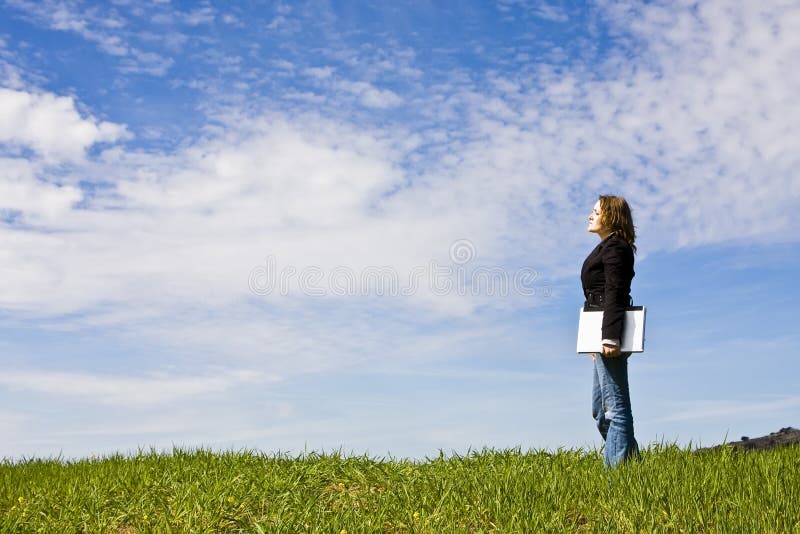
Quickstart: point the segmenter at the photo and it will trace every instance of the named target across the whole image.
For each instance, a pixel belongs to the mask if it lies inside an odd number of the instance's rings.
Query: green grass
[[[33,459],[0,464],[0,532],[106,532],[131,534],[141,532],[323,532],[327,533],[396,532],[800,532],[800,446],[755,453],[730,450],[696,453],[673,446],[650,446],[641,459],[611,471],[605,470],[598,452],[558,451],[485,450],[462,456],[440,456],[420,462],[313,453],[295,457],[248,452],[174,451],[71,461]]]

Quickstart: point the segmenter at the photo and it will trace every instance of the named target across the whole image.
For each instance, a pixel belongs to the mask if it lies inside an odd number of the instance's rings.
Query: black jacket
[[[631,304],[630,291],[631,282],[634,275],[634,255],[632,247],[616,233],[612,233],[593,250],[584,261],[581,272],[582,287],[586,299],[585,306],[598,306],[604,309],[602,332],[602,339],[622,339],[625,310]]]

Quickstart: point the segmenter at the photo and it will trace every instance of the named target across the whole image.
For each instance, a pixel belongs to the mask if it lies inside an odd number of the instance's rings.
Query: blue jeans
[[[594,358],[594,371],[592,412],[598,428],[605,442],[604,460],[607,466],[612,467],[632,456],[638,456],[638,445],[635,439],[627,370],[629,353],[623,353],[617,357],[604,357],[598,354]]]

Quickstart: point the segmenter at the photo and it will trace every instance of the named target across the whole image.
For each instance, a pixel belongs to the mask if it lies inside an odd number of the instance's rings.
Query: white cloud
[[[330,77],[333,73],[335,69],[331,67],[313,67],[307,68],[304,72],[309,76],[319,79],[326,79]]]
[[[481,303],[482,297],[436,296],[423,280],[416,294],[383,302],[371,297],[306,298],[294,283],[290,295],[256,296],[247,285],[251,271],[272,254],[281,267],[317,267],[329,273],[336,266],[346,266],[359,273],[368,266],[392,266],[405,284],[415,267],[427,267],[431,259],[449,265],[449,247],[454,240],[468,235],[488,259],[490,215],[466,203],[449,205],[458,189],[401,193],[409,185],[397,164],[403,153],[388,132],[368,131],[313,115],[288,117],[269,113],[259,118],[230,117],[220,135],[170,155],[128,152],[121,147],[107,150],[101,159],[82,166],[80,179],[103,182],[113,175],[114,187],[95,190],[77,209],[65,200],[57,217],[46,218],[46,232],[0,229],[6,259],[0,267],[0,304],[28,317],[48,318],[51,323],[65,329],[112,325],[170,348],[171,352],[193,351],[210,360],[245,361],[260,368],[288,373],[318,370],[388,354],[383,344],[389,336],[397,340],[397,352],[414,342],[418,357],[436,354],[412,327],[369,323],[376,305],[382,314],[421,318],[423,314],[464,316]],[[16,204],[27,220],[42,222],[43,215],[21,201]],[[470,346],[448,327],[446,335],[450,349]]]
[[[64,215],[78,202],[84,197],[79,188],[68,185],[61,186],[40,181],[35,177],[37,166],[17,158],[0,158],[0,209],[24,213],[36,219],[42,219],[53,223],[60,216]]]
[[[381,89],[368,82],[361,82],[341,81],[335,85],[341,89],[357,96],[361,104],[367,107],[383,109],[395,107],[399,105],[403,102],[402,98],[394,92],[388,89]]]
[[[238,17],[232,14],[228,13],[227,13],[222,16],[222,21],[227,24],[235,26],[242,26],[242,24]]]
[[[271,60],[270,64],[279,69],[286,71],[292,71],[295,69],[295,65],[287,60],[281,59]]]
[[[379,140],[377,132],[364,132],[313,116],[288,119],[276,114],[253,120],[235,120],[236,128],[230,137],[204,142],[172,156],[157,157],[111,150],[86,178],[116,176],[115,188],[97,193],[85,208],[62,215],[56,227],[72,234],[68,244],[56,236],[42,235],[33,257],[62,257],[58,294],[80,296],[75,303],[80,309],[96,295],[99,302],[112,296],[106,291],[122,291],[112,299],[122,302],[142,294],[141,276],[155,276],[171,287],[157,290],[200,300],[212,294],[228,295],[223,301],[245,296],[249,271],[273,253],[283,265],[332,267],[341,263],[357,269],[367,265],[393,265],[402,273],[435,257],[446,260],[450,243],[465,231],[461,216],[440,211],[410,197],[384,198],[384,193],[403,186],[405,178],[394,163],[400,156],[388,141]],[[27,295],[32,309],[53,306],[62,311],[71,297],[61,301],[46,284],[40,288],[20,286],[5,295]],[[85,263],[79,276],[68,275],[76,265]]]
[[[0,142],[10,145],[29,148],[47,158],[75,160],[82,157],[89,146],[101,142],[113,142],[126,137],[125,127],[114,123],[81,117],[72,97],[63,97],[48,93],[36,93],[0,88]]]
[[[119,182],[118,190],[131,207],[192,210],[211,209],[221,214],[235,211],[240,214],[248,212],[266,226],[281,225],[287,221],[316,226],[339,224],[367,209],[371,198],[402,179],[392,167],[392,157],[386,146],[368,134],[360,135],[351,130],[320,122],[308,125],[308,130],[277,115],[240,124],[237,138],[216,141],[194,147],[175,158],[166,158],[159,162],[172,168],[141,168],[138,175]]]
[[[267,25],[267,29],[271,30],[275,30],[280,28],[286,26],[287,22],[287,18],[282,15],[277,15],[279,16],[274,17],[271,22]]]

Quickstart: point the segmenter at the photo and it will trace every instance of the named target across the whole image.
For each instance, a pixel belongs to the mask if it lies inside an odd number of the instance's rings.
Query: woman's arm
[[[604,289],[604,312],[602,328],[602,339],[617,340],[620,344],[623,334],[625,312],[630,302],[630,286],[633,275],[633,252],[629,245],[624,241],[618,238],[614,238],[604,249],[602,256],[605,280]]]

